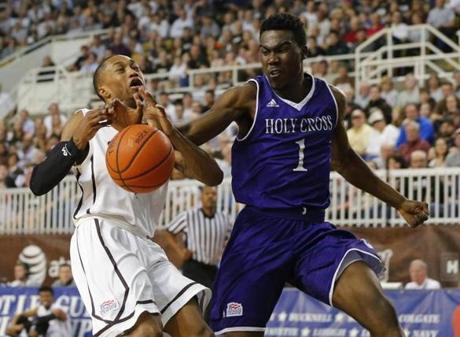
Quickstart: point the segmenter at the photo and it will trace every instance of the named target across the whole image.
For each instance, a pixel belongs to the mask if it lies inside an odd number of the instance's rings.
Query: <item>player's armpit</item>
[[[252,83],[245,84],[228,90],[220,96],[208,112],[199,118],[179,128],[181,132],[195,144],[200,145],[215,137],[227,128],[233,122],[239,122],[253,112],[252,110],[255,105],[257,90],[256,86]]]

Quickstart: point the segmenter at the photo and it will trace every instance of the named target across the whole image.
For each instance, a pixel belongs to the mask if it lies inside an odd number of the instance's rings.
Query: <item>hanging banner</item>
[[[285,289],[270,319],[265,336],[279,337],[283,336],[314,337],[371,337],[369,332],[348,316],[338,310],[316,301],[295,289]],[[460,289],[452,290],[410,290],[406,291],[390,290],[385,292],[395,307],[401,324],[407,337],[460,337]]]
[[[385,263],[387,270],[384,281],[406,283],[410,281],[408,269],[410,262],[414,259],[423,259],[428,265],[428,273],[430,277],[440,281],[444,287],[457,287],[460,282],[460,226],[439,225],[435,226],[423,226],[414,229],[406,227],[388,228],[344,228],[372,244]],[[51,284],[57,276],[59,264],[69,261],[70,235],[6,235],[0,236],[0,251],[2,258],[0,262],[0,283],[5,283],[13,280],[13,272],[16,261],[21,261],[29,265],[31,276],[36,283]],[[187,255],[184,247],[160,232],[155,240],[163,247],[173,263],[180,266]]]
[[[268,324],[265,336],[278,337],[286,336],[299,337],[370,337],[369,332],[363,328],[354,320],[341,312],[315,300],[295,289],[286,288],[283,292],[281,297]],[[460,290],[455,288],[450,290],[412,290],[408,291],[390,290],[385,291],[397,310],[399,320],[406,333],[406,337],[460,337]],[[22,288],[0,287],[0,337],[5,337],[5,330],[11,319],[15,314],[36,307],[38,303],[37,288]],[[91,321],[75,288],[55,288],[55,302],[66,309],[71,321],[72,329],[72,337],[91,337]]]
[[[11,321],[12,317],[17,314],[37,307],[39,304],[38,288],[0,287],[0,337],[6,337],[5,332],[8,325]],[[66,310],[72,326],[72,337],[92,337],[91,331],[92,327],[90,318],[86,311],[77,289],[72,287],[67,288],[54,288],[54,295],[55,303]]]

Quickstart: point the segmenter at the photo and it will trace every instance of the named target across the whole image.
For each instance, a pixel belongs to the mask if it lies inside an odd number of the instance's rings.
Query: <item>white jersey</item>
[[[89,153],[81,165],[74,167],[78,183],[82,193],[81,198],[74,213],[74,222],[77,227],[82,219],[99,218],[110,220],[113,224],[142,236],[152,236],[164,206],[167,188],[167,183],[154,192],[138,194],[127,191],[115,184],[108,172],[105,161],[108,144],[119,131],[109,126],[101,128],[89,142]],[[84,115],[90,110],[82,109]]]

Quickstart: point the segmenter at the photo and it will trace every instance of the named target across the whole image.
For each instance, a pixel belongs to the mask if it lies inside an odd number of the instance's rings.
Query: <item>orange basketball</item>
[[[163,185],[170,178],[174,164],[174,152],[173,147],[168,138],[164,133],[157,129],[147,125],[135,124],[125,128],[116,135],[109,144],[106,154],[106,163],[108,171],[110,175],[116,184],[128,191],[138,193],[147,193],[153,191]]]

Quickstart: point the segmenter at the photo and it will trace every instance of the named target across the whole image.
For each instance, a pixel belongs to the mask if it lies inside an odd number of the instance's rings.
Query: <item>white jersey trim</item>
[[[256,97],[256,105],[255,112],[252,124],[249,130],[245,136],[241,138],[240,139],[237,135],[236,140],[239,141],[243,141],[248,138],[252,131],[255,126],[258,114],[259,106],[259,84],[255,79],[251,79],[246,82],[254,82],[256,85],[257,90]]]
[[[337,127],[339,119],[339,113],[338,104],[334,95],[329,84],[325,81],[323,80],[331,95],[335,105],[336,111],[336,127]]]
[[[308,73],[304,73],[312,78],[312,85],[307,95],[298,103],[292,101],[281,97],[272,89],[271,89],[274,94],[281,100],[287,104],[294,108],[300,112],[305,106],[312,97],[314,93],[316,88],[315,77]]]

